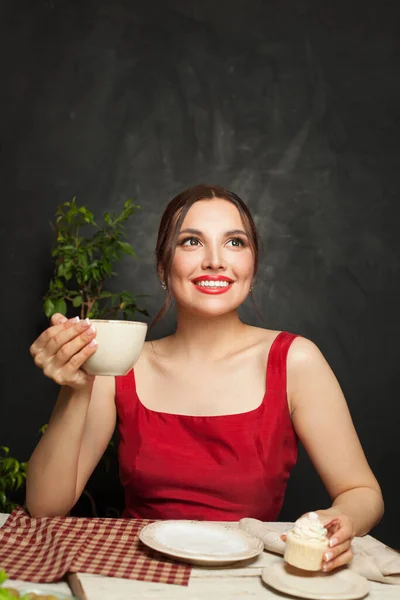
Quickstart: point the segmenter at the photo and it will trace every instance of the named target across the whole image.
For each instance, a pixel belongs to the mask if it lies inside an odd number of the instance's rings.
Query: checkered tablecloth
[[[145,547],[138,538],[140,530],[151,521],[145,520],[62,517],[46,518],[31,518],[19,507],[10,516],[0,531],[0,568],[4,569],[10,578],[36,582],[52,582],[61,579],[66,573],[77,572],[96,574],[105,576],[184,585],[188,584],[191,568],[186,565],[177,563]]]

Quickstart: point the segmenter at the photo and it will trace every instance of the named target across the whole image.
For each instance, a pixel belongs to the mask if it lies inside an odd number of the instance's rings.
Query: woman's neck
[[[177,328],[171,339],[175,352],[182,353],[189,359],[204,360],[215,360],[231,353],[234,349],[240,345],[239,339],[246,331],[249,327],[240,321],[237,311],[212,318],[199,316],[187,313],[178,309]]]

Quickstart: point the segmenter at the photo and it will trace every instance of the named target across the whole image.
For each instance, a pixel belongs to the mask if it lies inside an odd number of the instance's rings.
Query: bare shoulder
[[[328,365],[322,353],[316,344],[309,339],[298,335],[294,340],[289,349],[287,361],[287,369],[295,371],[326,365]]]
[[[315,343],[306,338],[299,336],[292,343],[288,353],[287,362],[287,388],[290,408],[294,411],[300,406],[311,407],[317,403],[321,403],[321,397],[326,404],[332,397],[336,403],[341,403],[345,402],[339,383],[329,364],[321,351]]]
[[[265,345],[270,347],[276,338],[281,332],[281,331],[252,326],[247,326],[247,329],[249,340],[253,341],[254,344],[259,345],[257,344]]]
[[[288,373],[296,374],[296,372],[303,373],[308,369],[319,368],[323,365],[328,366],[326,361],[322,353],[316,344],[311,340],[301,336],[297,335],[290,346],[287,359],[287,365]],[[262,348],[268,352],[274,342],[282,331],[257,327],[249,327],[249,333],[254,345]]]

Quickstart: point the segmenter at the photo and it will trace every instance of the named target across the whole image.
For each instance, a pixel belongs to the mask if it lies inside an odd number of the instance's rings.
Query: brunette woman
[[[382,518],[383,504],[380,488],[366,461],[339,384],[319,349],[310,340],[288,333],[244,325],[237,311],[254,286],[259,256],[259,244],[254,221],[246,205],[237,195],[219,186],[199,185],[181,193],[169,203],[161,220],[156,251],[158,277],[166,293],[164,312],[172,300],[176,306],[177,326],[174,334],[146,344],[134,370],[124,377],[89,377],[80,367],[96,350],[96,332],[90,322],[53,315],[50,326],[32,345],[31,354],[43,373],[62,386],[49,426],[28,463],[27,506],[32,516],[66,515],[75,504],[110,440],[118,417],[120,473],[126,500],[124,516],[155,519],[195,519],[235,521],[245,516],[267,521],[276,520],[282,505],[286,483],[297,456],[297,438],[301,440],[332,499],[332,505],[316,512],[332,532],[330,549],[325,558],[324,569],[329,570],[352,560],[350,544],[353,536],[366,534]]]

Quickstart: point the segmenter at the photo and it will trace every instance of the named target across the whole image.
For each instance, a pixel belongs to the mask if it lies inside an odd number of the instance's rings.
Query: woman
[[[146,345],[134,369],[126,377],[89,377],[80,367],[96,350],[96,333],[89,321],[69,320],[58,314],[52,317],[50,327],[32,344],[31,353],[42,372],[62,386],[49,426],[28,463],[27,506],[32,516],[65,515],[74,506],[112,436],[118,414],[120,474],[125,489],[126,505],[124,516],[151,518],[188,518],[214,520],[237,520],[242,517],[254,517],[266,521],[276,520],[282,504],[286,482],[297,455],[297,437],[302,441],[333,501],[331,507],[317,512],[330,533],[330,546],[323,567],[326,572],[352,560],[350,544],[354,535],[364,535],[379,521],[384,511],[380,488],[369,467],[356,434],[340,386],[320,351],[311,341],[292,334],[248,326],[240,321],[237,310],[251,290],[258,266],[258,242],[255,224],[245,204],[233,193],[218,186],[201,185],[185,191],[171,201],[161,220],[156,251],[158,276],[168,295],[162,314],[173,297],[178,312],[176,333]]]

